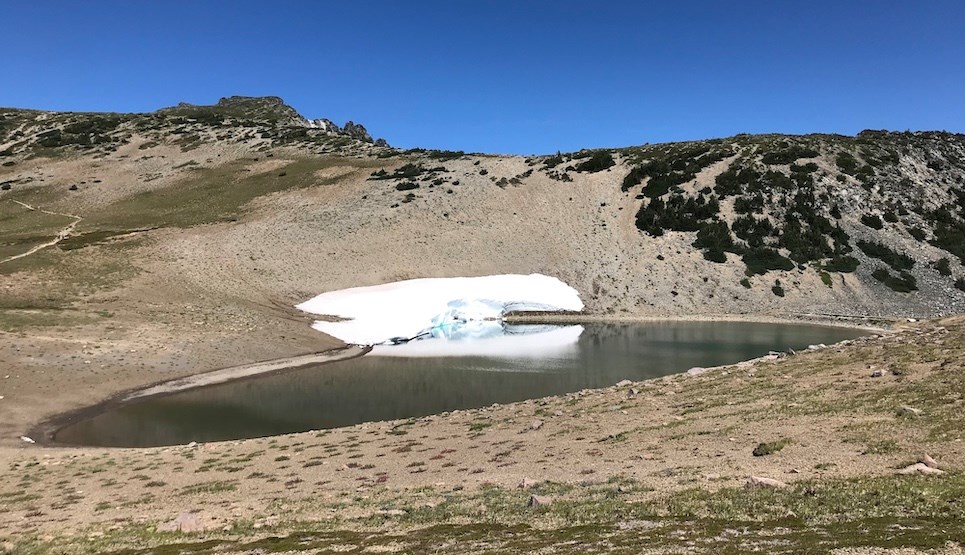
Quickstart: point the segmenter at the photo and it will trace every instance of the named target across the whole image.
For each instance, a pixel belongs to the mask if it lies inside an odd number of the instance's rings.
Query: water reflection
[[[373,347],[369,356],[408,357],[468,357],[475,356],[499,359],[510,358],[539,358],[572,356],[579,348],[578,341],[584,330],[584,326],[511,325],[498,321],[472,321],[453,329],[451,333],[441,328],[429,338],[416,340],[397,345],[378,345]]]

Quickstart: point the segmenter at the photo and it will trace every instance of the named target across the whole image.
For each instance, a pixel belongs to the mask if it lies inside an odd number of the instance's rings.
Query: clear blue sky
[[[867,128],[965,131],[965,3],[961,0],[902,2],[885,0],[612,2],[568,1],[236,1],[12,1],[1,1],[0,105],[58,110],[149,111],[181,101],[208,105],[227,95],[279,95],[307,117],[360,122],[392,144],[503,153],[538,153],[725,136],[743,132],[855,132]]]

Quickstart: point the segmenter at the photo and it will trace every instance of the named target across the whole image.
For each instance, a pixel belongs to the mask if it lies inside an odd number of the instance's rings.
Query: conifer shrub
[[[861,216],[860,220],[863,224],[872,229],[881,230],[883,227],[883,223],[880,217],[876,215],[870,214],[866,214]]]
[[[601,171],[611,167],[616,164],[610,151],[595,151],[589,159],[579,164],[575,167],[575,171],[580,172],[589,172],[591,173]]]
[[[837,154],[835,162],[839,170],[843,173],[850,175],[855,175],[859,165],[857,161],[852,154],[842,151]]]
[[[882,244],[860,240],[857,243],[858,248],[868,256],[879,259],[898,271],[912,269],[915,263],[914,259],[905,254],[897,252]]]
[[[819,154],[816,150],[798,145],[795,145],[788,148],[781,150],[766,153],[762,158],[762,163],[770,165],[778,165],[789,164],[801,158],[813,158],[818,156]]]
[[[941,275],[946,276],[950,276],[952,272],[951,273],[950,264],[948,258],[944,258],[944,257],[935,262],[934,267]]]
[[[893,276],[886,268],[879,268],[872,273],[872,277],[886,285],[895,292],[906,293],[914,291],[918,289],[916,280],[914,276],[907,272],[900,272],[898,276]]]
[[[775,250],[767,247],[750,248],[743,254],[742,259],[746,267],[746,273],[749,275],[762,275],[772,270],[781,270],[788,271],[794,269],[795,265],[791,260],[785,257]]]
[[[831,258],[828,262],[822,265],[825,270],[830,272],[851,273],[855,271],[859,265],[859,261],[857,258],[850,256],[843,255]]]

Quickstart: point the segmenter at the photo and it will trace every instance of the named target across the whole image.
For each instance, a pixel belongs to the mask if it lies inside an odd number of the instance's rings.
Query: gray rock
[[[527,504],[528,507],[534,507],[547,506],[552,504],[553,499],[547,496],[531,495]]]
[[[923,454],[918,460],[918,462],[925,465],[930,468],[935,469],[940,469],[940,464],[927,454]]]
[[[787,484],[775,479],[764,477],[750,476],[745,484],[745,489],[778,489],[787,487]]]
[[[913,417],[921,416],[924,412],[920,409],[916,408],[905,405],[902,405],[897,412],[899,416],[915,416]]]
[[[204,522],[199,513],[183,512],[172,520],[157,527],[157,532],[176,532],[191,533],[204,531],[214,528],[212,524]]]
[[[945,472],[937,468],[930,467],[924,463],[919,462],[905,467],[895,472],[900,475],[913,475],[917,474],[924,475],[941,475]]]

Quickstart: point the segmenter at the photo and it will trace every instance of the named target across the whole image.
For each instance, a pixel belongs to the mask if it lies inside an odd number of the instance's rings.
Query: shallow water
[[[684,371],[690,368],[728,364],[761,356],[772,350],[801,349],[811,344],[828,344],[862,335],[858,330],[817,326],[722,322],[662,322],[639,324],[600,324],[560,327],[511,327],[507,336],[465,342],[421,341],[395,347],[379,347],[364,357],[136,401],[63,428],[54,439],[66,444],[141,447],[255,437],[351,425],[363,422],[423,416],[458,409],[473,408],[613,385],[622,379],[641,380]]]

